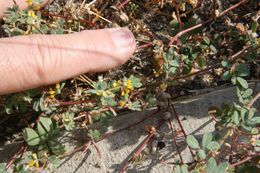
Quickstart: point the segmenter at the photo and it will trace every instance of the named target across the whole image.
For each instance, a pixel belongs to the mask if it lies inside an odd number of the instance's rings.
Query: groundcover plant
[[[93,146],[101,156],[99,148],[96,144],[100,141],[111,136],[156,116],[160,120],[158,124],[144,126],[147,136],[128,161],[122,164],[117,172],[127,172],[128,167],[142,161],[145,157],[145,151],[155,152],[166,145],[161,141],[157,141],[156,146],[149,147],[158,137],[158,132],[161,126],[168,125],[173,136],[173,144],[177,149],[175,163],[163,163],[172,165],[172,172],[181,173],[194,173],[259,172],[260,145],[259,126],[260,122],[259,109],[256,105],[260,95],[252,86],[259,82],[260,41],[259,36],[260,2],[256,0],[92,0],[55,0],[46,6],[42,6],[42,0],[25,0],[29,8],[25,10],[20,9],[15,0],[14,5],[8,9],[1,23],[1,37],[37,34],[68,34],[88,30],[105,28],[128,27],[135,35],[137,46],[136,51],[130,60],[120,67],[106,72],[83,74],[77,77],[56,84],[22,92],[0,96],[0,136],[1,144],[7,142],[23,141],[17,152],[4,163],[0,163],[0,172],[53,172],[63,159],[75,154],[84,154]],[[235,86],[237,101],[230,104],[225,103],[221,106],[205,107],[215,123],[215,131],[211,133],[206,133],[200,138],[185,133],[182,123],[172,101],[196,95],[203,90],[214,91],[216,87],[225,87]],[[115,116],[132,111],[144,111],[152,108],[157,108],[153,113],[125,128],[107,132],[107,128]],[[188,147],[193,161],[187,162],[183,159],[176,138],[181,138],[183,143]],[[82,144],[72,149],[68,149],[59,140],[66,130],[66,137]],[[73,137],[75,129],[84,130],[86,136],[84,140]],[[172,119],[177,120],[179,128],[173,128]],[[100,123],[101,127],[95,128],[94,123]]]

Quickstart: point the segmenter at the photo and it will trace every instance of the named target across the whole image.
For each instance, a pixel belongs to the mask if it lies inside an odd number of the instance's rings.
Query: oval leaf
[[[234,111],[233,118],[234,123],[237,125],[240,123],[239,115],[237,111]]]
[[[217,168],[217,164],[215,159],[212,157],[207,161],[206,165],[206,169],[208,173],[216,172],[214,170]]]
[[[237,77],[236,79],[239,84],[244,88],[247,89],[248,88],[248,84],[246,80],[240,77]]]
[[[244,77],[249,75],[249,70],[246,64],[237,64],[235,70],[236,75],[239,76]]]
[[[226,60],[222,60],[221,63],[222,66],[226,68],[229,68],[231,66],[230,63]]]
[[[249,89],[246,90],[242,95],[243,98],[246,98],[252,95],[253,94],[253,90],[249,88]]]
[[[39,120],[40,120],[40,122],[43,126],[43,127],[47,133],[51,133],[54,129],[53,128],[53,123],[51,119],[52,118],[46,117],[41,116]]]
[[[48,134],[48,133],[45,129],[42,124],[38,122],[37,124],[37,128],[39,135],[39,137],[43,140],[47,140],[49,135]]]
[[[205,133],[203,136],[202,143],[202,147],[205,148],[206,148],[208,144],[212,141],[212,134],[210,133]]]
[[[217,167],[217,172],[220,173],[225,173],[228,166],[228,163],[226,162],[222,162],[224,163],[220,163]]]
[[[40,138],[39,136],[33,129],[29,128],[25,128],[24,132],[23,133],[24,139],[28,145],[33,146],[35,146],[39,144],[40,142]]]
[[[227,72],[224,72],[221,78],[223,78],[221,79],[225,81],[230,79],[232,75],[231,75],[230,71],[225,71]]]
[[[220,145],[215,141],[211,142],[211,143],[207,145],[207,149],[211,151],[217,151],[220,147]]]
[[[198,157],[199,155],[200,160],[205,160],[206,156],[206,155],[205,151],[200,149],[198,152]]]
[[[188,165],[185,164],[181,166],[181,173],[188,173]]]
[[[187,143],[191,148],[195,149],[199,148],[199,144],[195,137],[191,135],[187,136],[187,140],[186,138]]]

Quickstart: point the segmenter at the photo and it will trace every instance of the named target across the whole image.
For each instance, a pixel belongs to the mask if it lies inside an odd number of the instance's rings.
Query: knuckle
[[[40,84],[41,83],[43,85],[48,84],[48,64],[50,52],[50,46],[48,46],[47,42],[51,42],[50,41],[41,36],[33,36],[31,37],[30,37],[32,45],[33,58],[34,62],[33,65],[33,69],[37,78],[38,78]]]

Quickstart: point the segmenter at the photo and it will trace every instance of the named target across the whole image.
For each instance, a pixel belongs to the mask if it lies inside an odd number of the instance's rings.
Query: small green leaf
[[[48,133],[40,122],[37,122],[37,128],[39,135],[39,137],[42,138],[40,139],[44,141],[48,139],[49,134]]]
[[[5,163],[0,163],[0,173],[4,173],[5,169]]]
[[[54,156],[50,156],[48,159],[49,163],[51,164],[49,165],[52,171],[54,171],[58,168],[60,161],[60,159],[56,156],[52,155]]]
[[[100,123],[101,123],[103,127],[108,127],[109,125],[108,116],[107,118],[106,114],[103,113],[100,117]]]
[[[53,123],[51,119],[52,118],[47,117],[43,117],[41,116],[38,123],[37,124],[37,128],[39,135],[42,140],[46,140],[48,137],[48,136],[53,134],[54,128]]]
[[[179,165],[177,165],[175,169],[175,172],[178,173],[182,173],[181,166]]]
[[[260,117],[254,117],[250,119],[250,124],[255,125],[256,125],[260,124]]]
[[[257,140],[255,144],[256,146],[260,146],[260,140]]]
[[[140,78],[136,77],[132,75],[128,78],[131,80],[134,87],[135,88],[140,88],[142,85]]]
[[[257,128],[253,128],[251,131],[251,134],[253,134],[257,135],[259,132]]]
[[[129,105],[128,108],[132,110],[140,111],[141,110],[141,106],[140,101],[135,101]]]
[[[252,32],[257,32],[257,27],[258,29],[259,23],[256,21],[255,20],[252,24],[251,28]]]
[[[179,67],[180,66],[180,62],[177,60],[173,60],[169,61],[169,64],[174,67]]]
[[[236,79],[239,84],[244,88],[247,89],[248,88],[248,84],[246,80],[240,77],[237,77]]]
[[[242,95],[243,98],[247,98],[253,94],[253,90],[249,88],[245,91],[244,92]]]
[[[254,115],[257,110],[255,108],[251,108],[248,113],[248,119],[254,118],[253,117]]]
[[[106,90],[108,85],[107,84],[105,81],[101,80],[97,82],[93,82],[93,87],[94,85],[95,90]]]
[[[185,164],[181,166],[181,173],[188,173],[188,165]]]
[[[59,155],[65,153],[65,146],[64,146],[58,141],[54,139],[55,140],[52,140],[48,141],[48,145],[53,153],[57,155]]]
[[[190,65],[184,65],[182,72],[183,75],[189,74],[192,69],[192,66]]]
[[[88,136],[93,140],[95,140],[99,138],[101,134],[100,133],[98,130],[94,129],[95,130],[90,129],[88,133]]]
[[[204,150],[200,149],[198,152],[198,156],[200,159],[201,160],[207,159],[206,158],[206,154]]]
[[[239,125],[240,121],[238,112],[236,111],[234,111],[233,116],[233,120],[236,125]]]
[[[175,74],[177,72],[177,68],[175,67],[171,67],[169,70],[169,71],[171,74]]]
[[[206,166],[207,173],[211,173],[215,172],[216,168],[217,168],[217,164],[216,160],[212,157],[207,161]]]
[[[219,143],[215,141],[213,141],[207,145],[207,149],[211,151],[217,151],[220,147]]]
[[[210,49],[211,49],[213,53],[217,53],[217,49],[212,45],[210,45]]]
[[[210,44],[210,41],[208,37],[204,36],[203,38],[204,42],[208,45]]]
[[[249,75],[249,73],[250,73],[248,68],[246,64],[237,64],[235,68],[235,72],[237,76],[244,77]]]
[[[24,139],[28,145],[33,146],[35,146],[39,144],[40,142],[40,138],[39,136],[33,129],[29,128],[25,128],[23,132]]]
[[[178,20],[174,19],[171,21],[170,22],[170,26],[173,30],[178,29],[179,24]]]
[[[68,112],[63,113],[62,116],[62,122],[66,130],[69,131],[73,130],[75,127],[74,117],[74,113],[70,112],[66,111]]]
[[[173,58],[174,53],[174,49],[175,48],[171,47],[168,52],[167,57],[169,60]]]
[[[221,63],[222,66],[226,68],[230,68],[231,67],[230,63],[226,60],[222,60]]]
[[[47,154],[51,151],[50,150],[47,144],[46,143],[42,143],[44,144],[39,145],[37,152],[38,159],[39,158],[43,158],[47,155],[49,155]]]
[[[218,173],[225,173],[227,168],[228,168],[228,163],[226,162],[222,162],[224,163],[220,163],[217,167],[216,173],[217,172]]]
[[[212,140],[212,138],[213,138],[211,133],[206,133],[203,135],[202,142],[202,148],[204,148],[204,150],[207,146]]]
[[[117,103],[116,102],[114,99],[115,98],[109,97],[102,97],[101,99],[102,105],[107,106],[116,106]]]
[[[225,71],[222,75],[222,80],[224,80],[225,81],[230,79],[232,75],[231,75],[230,71]]]
[[[199,148],[199,144],[195,137],[191,135],[187,136],[187,137],[186,141],[189,146],[194,149],[198,149]]]
[[[234,85],[238,84],[237,83],[237,79],[235,75],[232,75],[231,79],[231,83]]]
[[[247,109],[243,108],[241,108],[240,111],[240,116],[243,122],[244,121],[246,120]]]
[[[203,69],[206,65],[207,62],[205,57],[199,57],[198,62],[199,67]]]

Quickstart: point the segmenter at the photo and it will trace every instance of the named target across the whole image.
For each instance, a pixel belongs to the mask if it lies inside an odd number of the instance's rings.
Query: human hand
[[[134,35],[127,28],[122,28],[120,29],[108,29],[85,31],[79,33],[64,35],[41,35],[19,36],[8,38],[0,38],[0,95],[34,88],[44,85],[55,83],[87,72],[95,72],[108,70],[124,63],[130,58],[136,47]],[[13,0],[0,0],[0,17],[2,17],[6,7],[9,7],[13,5]],[[25,0],[16,0],[17,4],[22,8],[26,8]]]

